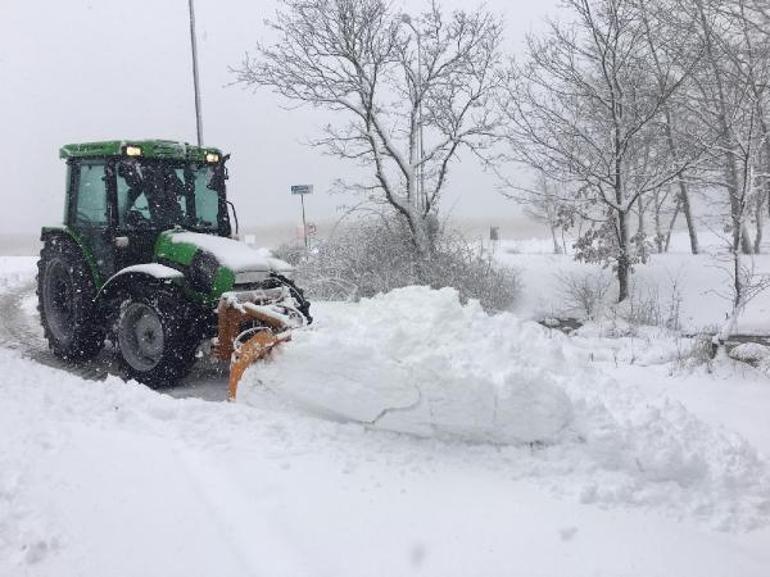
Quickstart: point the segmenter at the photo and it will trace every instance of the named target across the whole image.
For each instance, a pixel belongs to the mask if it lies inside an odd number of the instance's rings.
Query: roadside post
[[[493,256],[495,254],[499,243],[500,237],[500,226],[490,226],[489,234],[490,248],[490,252]]]
[[[305,249],[309,250],[309,243],[304,200],[304,195],[313,193],[313,185],[306,184],[302,185],[291,185],[291,195],[299,195],[301,200],[302,221],[303,227],[303,238]]]

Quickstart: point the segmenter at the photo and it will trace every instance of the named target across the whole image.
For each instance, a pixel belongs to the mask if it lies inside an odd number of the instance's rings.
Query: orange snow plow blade
[[[276,345],[289,339],[290,337],[279,338],[270,329],[258,332],[241,346],[238,350],[234,351],[231,363],[230,370],[228,394],[228,400],[233,401],[236,399],[238,385],[245,371],[251,364],[268,356],[272,350]]]
[[[222,298],[218,307],[218,336],[212,353],[221,361],[230,361],[230,370],[228,394],[228,400],[232,401],[236,399],[238,385],[246,369],[255,362],[267,358],[277,345],[291,339],[290,331],[298,325],[291,309],[271,301],[257,298],[243,301],[233,298]]]

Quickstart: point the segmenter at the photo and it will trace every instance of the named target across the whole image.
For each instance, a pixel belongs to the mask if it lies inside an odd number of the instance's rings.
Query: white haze
[[[17,1],[3,0],[0,4],[0,160],[3,185],[0,192],[6,210],[0,211],[0,234],[29,237],[43,225],[62,220],[64,167],[57,150],[63,143],[107,139],[167,138],[195,142],[187,1],[120,0]],[[308,108],[285,110],[285,103],[268,91],[252,92],[233,85],[228,66],[237,66],[246,52],[268,33],[262,21],[272,15],[277,3],[240,0],[196,0],[205,142],[232,153],[229,195],[239,208],[242,225],[249,230],[268,231],[271,237],[290,235],[299,218],[299,200],[288,193],[291,183],[314,183],[316,193],[306,199],[309,219],[322,222],[334,222],[345,199],[327,193],[334,179],[351,171],[350,165],[325,156],[301,143],[332,118],[326,113]],[[454,168],[442,210],[454,218],[482,226],[519,220],[516,207],[495,191],[496,181],[469,158]],[[512,53],[519,51],[525,35],[555,4],[554,0],[540,2],[493,0],[486,5],[506,20],[506,49]],[[425,2],[403,2],[405,12],[418,13]],[[449,8],[468,5],[454,0],[441,3]]]

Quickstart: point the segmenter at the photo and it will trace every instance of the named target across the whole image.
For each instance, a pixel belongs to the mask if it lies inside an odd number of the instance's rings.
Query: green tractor
[[[266,354],[278,343],[288,339],[290,329],[312,322],[306,298],[287,275],[291,266],[233,239],[229,207],[234,208],[226,197],[227,159],[218,149],[162,140],[112,141],[65,145],[59,152],[67,164],[67,189],[63,225],[42,228],[43,245],[38,265],[38,305],[45,336],[54,355],[69,361],[85,361],[99,354],[107,338],[116,345],[127,376],[152,386],[173,384],[190,370],[202,342],[213,338],[213,354],[223,360],[236,359],[242,346],[253,340],[247,363]]]

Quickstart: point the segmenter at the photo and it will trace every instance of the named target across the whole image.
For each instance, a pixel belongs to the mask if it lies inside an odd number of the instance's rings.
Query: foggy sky
[[[64,190],[64,162],[58,159],[58,149],[64,143],[95,140],[161,138],[195,142],[194,105],[192,89],[187,0],[0,0],[0,166],[2,170],[0,233],[34,232],[44,225],[62,221]],[[231,152],[229,193],[246,228],[300,220],[298,199],[289,194],[290,184],[314,183],[316,193],[306,199],[309,220],[334,219],[345,199],[325,193],[334,179],[344,175],[350,166],[303,145],[302,141],[319,134],[319,128],[335,117],[313,109],[287,110],[280,108],[287,103],[265,89],[255,92],[233,85],[228,66],[238,66],[243,56],[266,32],[263,19],[274,14],[275,1],[221,0],[195,0],[202,88],[204,142]],[[495,192],[495,179],[481,171],[470,158],[452,170],[442,210],[458,217],[495,217],[516,212],[515,206]],[[525,32],[532,28],[556,1],[490,0],[485,5],[506,20],[506,47],[511,51],[519,50]],[[405,10],[416,14],[425,3],[404,1]],[[467,2],[449,0],[443,6],[468,6]]]

